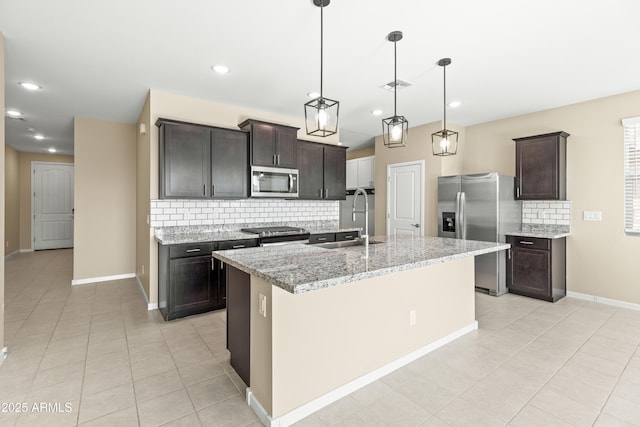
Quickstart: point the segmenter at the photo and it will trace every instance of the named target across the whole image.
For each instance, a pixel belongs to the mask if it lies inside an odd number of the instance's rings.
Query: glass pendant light
[[[443,129],[432,134],[432,149],[433,155],[444,156],[455,155],[457,151],[458,141],[458,132],[448,130],[446,126],[446,66],[451,64],[451,58],[441,58],[437,64],[443,68],[444,83],[443,108],[444,111],[443,116]]]
[[[399,116],[396,114],[397,98],[397,62],[396,43],[402,39],[403,35],[401,31],[394,31],[388,34],[387,39],[394,44],[394,116],[382,120],[383,132],[383,143],[388,148],[406,147],[408,136],[408,122],[404,116]]]
[[[338,122],[339,102],[323,96],[323,8],[329,5],[330,0],[313,0],[314,5],[320,7],[321,12],[320,53],[320,96],[304,104],[305,110],[306,131],[307,135],[326,137],[337,133],[338,127]]]

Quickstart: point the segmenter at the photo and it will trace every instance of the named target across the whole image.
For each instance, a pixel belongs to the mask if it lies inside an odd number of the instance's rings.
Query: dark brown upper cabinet
[[[519,200],[564,200],[566,196],[566,144],[568,133],[560,131],[551,133],[514,139],[516,146],[516,176],[515,197]]]
[[[248,119],[238,125],[243,130],[249,132],[250,140],[251,165],[290,168],[297,168],[297,154],[296,145],[298,128],[282,125],[269,123],[251,119]]]
[[[346,148],[324,144],[305,141],[297,141],[297,152],[299,175],[299,199],[307,199],[342,200],[346,199]]]
[[[248,197],[248,136],[246,132],[230,129],[218,128],[163,119],[159,119],[156,124],[159,128],[159,161],[159,198],[180,198],[197,199],[228,198],[235,199]]]

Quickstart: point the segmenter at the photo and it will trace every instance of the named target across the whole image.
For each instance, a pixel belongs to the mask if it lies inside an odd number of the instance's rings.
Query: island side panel
[[[251,342],[250,353],[251,384],[250,386],[252,393],[268,414],[272,414],[272,292],[272,285],[257,277],[251,275],[251,284],[250,317],[251,331],[250,338]],[[266,297],[266,316],[259,314],[260,309],[259,307],[261,294]]]
[[[272,382],[271,417],[276,418],[361,376],[396,360],[456,331],[475,324],[474,257],[462,259],[405,271],[296,295],[274,286],[270,300],[272,341],[271,346]],[[410,327],[410,313],[414,309],[416,313],[416,324]]]

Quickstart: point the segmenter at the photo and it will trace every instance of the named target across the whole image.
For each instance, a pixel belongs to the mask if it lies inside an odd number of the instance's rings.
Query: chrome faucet
[[[365,245],[367,256],[368,254],[369,237],[368,228],[368,201],[366,191],[362,187],[358,187],[354,193],[354,197],[352,211],[352,220],[355,221],[356,213],[360,213],[364,214],[365,228],[364,233],[361,237],[365,240]],[[359,193],[364,196],[364,210],[356,211],[356,205]]]

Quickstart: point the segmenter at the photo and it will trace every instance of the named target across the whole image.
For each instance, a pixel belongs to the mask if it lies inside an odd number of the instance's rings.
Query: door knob
[[[410,224],[413,226],[417,228],[421,227],[420,226],[419,224]]]

